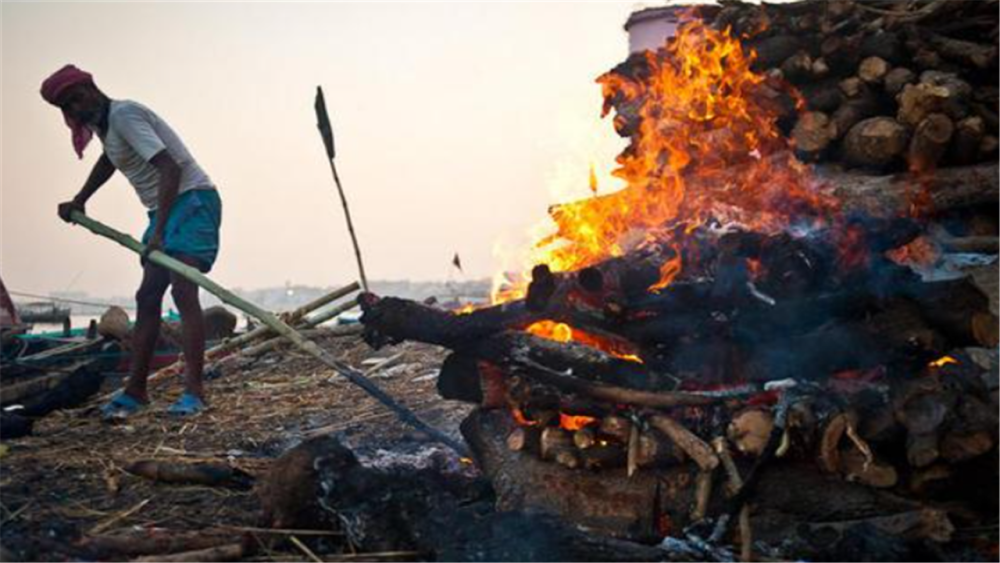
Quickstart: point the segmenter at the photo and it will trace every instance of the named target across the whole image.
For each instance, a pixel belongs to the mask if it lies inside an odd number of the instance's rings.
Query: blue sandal
[[[198,414],[206,408],[205,403],[199,398],[191,393],[185,392],[178,400],[169,407],[167,412],[172,415],[187,416]]]
[[[122,391],[120,391],[106,404],[101,407],[102,418],[106,421],[122,420],[131,416],[145,409],[147,405],[134,398]]]

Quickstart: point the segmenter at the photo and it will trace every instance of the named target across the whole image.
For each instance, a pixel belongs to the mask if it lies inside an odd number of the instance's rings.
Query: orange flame
[[[538,421],[531,420],[526,418],[520,408],[515,407],[511,409],[512,415],[518,425],[523,426],[534,426],[538,424]]]
[[[560,421],[559,426],[565,430],[576,431],[593,424],[597,422],[597,419],[592,417],[580,415],[567,415],[563,413],[560,413]]]
[[[959,364],[958,360],[950,356],[944,356],[929,363],[928,366],[935,368],[940,368],[948,364]]]
[[[575,342],[593,347],[622,359],[642,363],[641,359],[636,355],[637,350],[632,344],[625,340],[599,336],[574,328],[567,324],[544,319],[528,326],[525,331],[538,336],[559,342]]]

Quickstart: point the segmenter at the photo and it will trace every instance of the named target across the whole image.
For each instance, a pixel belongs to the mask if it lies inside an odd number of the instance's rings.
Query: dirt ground
[[[122,468],[137,460],[227,463],[256,477],[262,476],[277,456],[306,438],[328,432],[375,462],[387,456],[411,455],[415,460],[429,450],[444,450],[398,422],[393,413],[312,357],[285,349],[254,358],[233,357],[220,364],[217,377],[208,382],[210,409],[194,418],[179,418],[166,414],[166,407],[182,393],[179,378],[151,383],[152,407],[119,425],[101,423],[95,402],[71,411],[56,412],[36,423],[34,435],[7,443],[0,465],[0,518],[4,561],[80,559],[84,538],[140,530],[252,532],[259,519],[259,505],[252,491],[158,483],[127,473]],[[432,425],[458,438],[458,426],[470,406],[439,399],[435,377],[445,352],[432,346],[409,343],[374,351],[357,337],[329,336],[317,341],[338,357],[367,372],[372,380]],[[303,551],[261,555],[262,560],[304,560]]]

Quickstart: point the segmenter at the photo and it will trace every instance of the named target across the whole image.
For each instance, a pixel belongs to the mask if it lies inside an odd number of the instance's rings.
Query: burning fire
[[[935,368],[939,368],[944,366],[948,364],[959,364],[958,360],[950,356],[944,356],[927,364],[931,367]]]
[[[560,427],[566,430],[575,431],[596,423],[597,419],[591,417],[579,415],[567,415],[563,413],[560,413]]]
[[[613,174],[627,184],[619,191],[598,195],[592,170],[590,187],[594,197],[550,207],[550,232],[536,239],[529,260],[519,277],[494,284],[493,300],[496,304],[525,296],[531,265],[547,264],[552,272],[575,271],[627,253],[641,246],[662,255],[659,279],[648,290],[663,291],[698,257],[692,231],[712,221],[770,233],[797,225],[814,228],[825,224],[837,212],[833,198],[818,190],[810,168],[793,158],[776,124],[779,116],[762,93],[767,78],[750,70],[755,54],[747,51],[726,31],[719,32],[695,21],[684,25],[659,53],[645,52],[643,61],[648,72],[620,73],[612,71],[598,78],[605,100],[602,117],[617,107],[616,124],[632,131],[632,146],[616,158],[619,166]],[[603,338],[590,338],[568,325],[546,321],[529,327],[531,333],[560,341],[575,340],[609,351]],[[628,351],[615,350],[618,355],[629,355]]]
[[[635,149],[619,156],[615,176],[626,181],[626,187],[616,192],[555,206],[549,211],[556,230],[536,240],[531,264],[546,263],[553,272],[576,270],[625,253],[642,244],[654,244],[668,250],[659,281],[651,287],[652,291],[667,287],[683,270],[684,234],[712,217],[738,223],[760,231],[775,231],[804,216],[820,219],[834,210],[833,200],[815,191],[810,169],[781,152],[788,148],[777,127],[777,115],[758,92],[766,78],[749,69],[755,54],[748,52],[727,32],[714,31],[698,21],[686,24],[660,54],[648,52],[644,55],[649,74],[639,79],[612,72],[599,77],[605,99],[604,116],[615,105],[634,108],[637,124],[633,139]],[[528,269],[518,279],[494,289],[494,302],[504,302],[525,295]]]
[[[518,425],[523,426],[534,426],[538,424],[538,421],[531,420],[526,418],[523,413],[520,409],[515,407],[511,409],[512,415]]]
[[[636,350],[632,344],[624,340],[598,336],[579,329],[576,329],[567,324],[547,320],[534,323],[526,328],[526,332],[545,338],[559,342],[576,342],[597,348],[620,358],[641,363],[641,359],[635,354]]]

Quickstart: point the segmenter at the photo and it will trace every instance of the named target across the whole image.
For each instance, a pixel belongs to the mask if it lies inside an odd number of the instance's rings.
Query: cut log
[[[772,68],[776,67],[788,58],[792,56],[802,48],[802,42],[799,38],[788,35],[776,35],[778,36],[768,37],[751,44],[751,48],[757,53],[757,57],[754,63],[754,68],[759,70]]]
[[[841,76],[853,73],[856,69],[860,58],[860,44],[862,39],[861,35],[847,36],[840,34],[830,34],[821,41],[820,48],[820,54],[827,63],[833,74]]]
[[[993,45],[986,45],[946,37],[942,35],[928,34],[926,38],[930,45],[943,56],[956,62],[979,69],[988,69],[996,66],[997,54],[997,47]]]
[[[957,164],[967,165],[980,160],[980,146],[985,135],[985,123],[981,117],[974,116],[963,119],[956,124],[954,137],[948,156],[949,160]]]
[[[837,138],[841,138],[847,134],[854,125],[865,119],[878,115],[880,107],[877,97],[866,90],[857,96],[848,100],[838,108],[831,118],[835,128]]]
[[[839,469],[848,481],[857,482],[867,486],[878,488],[893,488],[898,482],[898,474],[894,467],[877,459],[869,460],[858,448],[852,447],[841,452]]]
[[[890,64],[878,56],[873,56],[864,59],[860,64],[858,70],[858,77],[867,84],[874,85],[881,84],[888,73],[890,69]]]
[[[903,62],[906,55],[903,45],[902,39],[898,33],[880,30],[872,35],[866,35],[862,41],[860,48],[859,55],[866,58],[878,58],[890,65],[897,65]]]
[[[923,119],[917,127],[910,142],[908,154],[908,159],[910,170],[919,173],[925,173],[935,169],[945,153],[954,133],[954,125],[950,118],[941,113],[932,113]]]
[[[704,471],[711,471],[720,464],[718,457],[709,445],[689,430],[669,417],[662,415],[655,415],[648,418],[649,425],[662,432],[676,445],[682,450]]]
[[[819,159],[835,137],[837,129],[831,125],[831,120],[827,115],[820,112],[807,112],[800,117],[793,130],[791,136],[796,153],[805,159],[812,160]]]
[[[901,92],[906,85],[914,83],[917,78],[916,74],[912,71],[903,67],[896,67],[889,71],[884,78],[884,88],[886,93],[894,98]]]
[[[601,421],[598,428],[599,432],[609,436],[621,443],[627,443],[630,435],[632,424],[630,420],[624,417],[618,416],[605,416]]]
[[[745,455],[758,456],[763,452],[773,427],[773,417],[769,412],[759,409],[748,409],[734,416],[727,430],[729,440],[734,444],[739,451]]]
[[[555,427],[548,427],[541,430],[539,451],[541,459],[546,460],[554,460],[559,452],[571,451],[574,447],[572,435],[564,429]]]
[[[537,427],[529,427],[519,426],[512,430],[507,439],[507,447],[512,451],[523,451],[538,454],[540,446],[540,439],[541,429]]]
[[[800,87],[803,96],[806,102],[806,106],[810,111],[822,112],[828,115],[832,114],[841,104],[846,97],[840,86],[839,81],[834,79],[811,82],[804,84]]]
[[[909,131],[894,119],[889,117],[876,117],[863,120],[852,127],[844,140],[842,148],[844,161],[851,165],[875,170],[884,169],[901,160],[907,148],[909,141]]]
[[[813,71],[813,66],[814,62],[807,52],[803,51],[799,51],[784,61],[781,65],[781,70],[784,77],[791,82],[797,84],[806,82],[815,78]]]
[[[838,86],[845,96],[850,99],[858,97],[866,90],[862,80],[856,76],[844,79],[840,81]]]
[[[918,126],[929,114],[942,112],[951,95],[947,88],[924,82],[915,85],[909,84],[905,85],[897,97],[898,109],[897,118],[901,123],[913,127]]]
[[[499,332],[512,328],[522,328],[540,319],[538,314],[529,310],[525,302],[517,302],[475,310],[466,314],[460,314],[426,305],[415,301],[391,297],[380,298],[372,294],[362,294],[359,298],[363,313],[361,321],[367,328],[366,340],[375,347],[407,340],[415,340],[457,349]]]
[[[686,458],[684,452],[668,440],[664,439],[655,433],[641,432],[639,436],[635,462],[638,468],[674,465],[683,462]]]
[[[979,205],[996,205],[1000,200],[1000,182],[997,163],[963,167],[943,168],[920,180],[919,185],[923,186],[927,194],[926,210],[931,213],[942,213],[952,210]],[[837,196],[844,202],[846,210],[865,213],[878,217],[895,217],[907,215],[912,208],[914,193],[914,179],[907,174],[888,176],[849,175],[838,175],[831,183]]]

